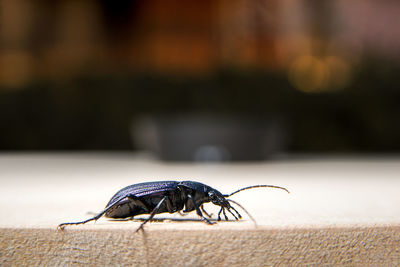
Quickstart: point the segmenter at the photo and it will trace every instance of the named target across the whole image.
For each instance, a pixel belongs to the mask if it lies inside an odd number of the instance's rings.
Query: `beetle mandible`
[[[166,212],[173,213],[183,211],[185,213],[195,210],[202,220],[208,224],[214,224],[210,220],[203,215],[203,213],[210,218],[212,217],[204,210],[203,204],[209,202],[221,207],[217,220],[221,221],[221,213],[223,213],[225,220],[228,220],[226,210],[237,220],[243,217],[240,214],[230,203],[234,203],[244,210],[255,223],[253,218],[239,203],[227,198],[244,190],[261,187],[268,187],[281,189],[289,193],[287,189],[283,187],[271,185],[255,185],[242,188],[230,194],[223,194],[217,190],[203,183],[192,181],[184,181],[180,182],[174,181],[158,181],[156,182],[149,182],[134,184],[126,187],[118,191],[111,199],[106,206],[105,209],[93,217],[83,221],[62,223],[58,225],[59,229],[63,230],[66,225],[71,225],[84,224],[93,220],[97,220],[104,215],[109,218],[124,218],[133,217],[137,215],[147,214],[151,215],[137,228],[136,232],[143,228],[143,226],[157,214]]]

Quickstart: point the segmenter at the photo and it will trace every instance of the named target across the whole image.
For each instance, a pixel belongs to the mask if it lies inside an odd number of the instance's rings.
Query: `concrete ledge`
[[[369,265],[382,266],[400,266],[400,179],[400,160],[395,158],[381,159],[367,159],[303,160],[238,164],[168,164],[133,157],[129,155],[30,154],[0,154],[1,185],[0,194],[0,266],[87,266],[243,266],[296,265],[361,266]],[[244,212],[244,220],[223,222],[210,226],[200,221],[195,213],[182,218],[177,214],[157,214],[157,221],[145,225],[145,232],[134,233],[141,220],[128,221],[100,219],[95,223],[91,222],[85,225],[69,226],[63,231],[56,230],[58,223],[78,221],[89,218],[89,211],[100,211],[117,191],[126,185],[153,180],[196,180],[207,184],[225,193],[253,184],[272,184],[289,188],[291,195],[279,190],[249,190],[231,197],[246,207],[260,225],[256,229]],[[205,209],[215,214],[219,211],[210,203]]]
[[[134,230],[120,229],[69,229],[62,232],[52,229],[0,229],[1,240],[0,245],[0,266],[64,266],[79,265],[102,266],[256,266],[289,265],[293,266],[304,265],[354,266],[398,266],[400,262],[400,226],[389,226],[387,227],[314,228],[304,229],[269,229],[245,230],[184,230],[153,230],[149,228],[144,234],[140,232],[135,234]]]

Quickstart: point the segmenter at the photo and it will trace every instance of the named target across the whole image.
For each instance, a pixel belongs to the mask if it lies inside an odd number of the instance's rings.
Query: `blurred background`
[[[163,0],[94,0],[78,1],[56,0],[0,0],[0,149],[4,151],[25,150],[104,150],[149,151],[163,160],[225,161],[230,160],[263,160],[293,153],[392,153],[400,152],[400,84],[398,76],[400,72],[400,2],[393,0],[333,0],[329,1],[311,0],[211,0],[193,1]]]

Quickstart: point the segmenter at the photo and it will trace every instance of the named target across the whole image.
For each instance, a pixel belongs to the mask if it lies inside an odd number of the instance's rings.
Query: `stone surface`
[[[0,265],[123,265],[202,266],[211,265],[218,266],[306,265],[319,265],[323,263],[330,265],[399,265],[400,253],[400,211],[398,190],[400,186],[400,160],[396,158],[341,158],[320,160],[304,159],[251,163],[221,164],[163,163],[129,154],[32,154],[2,153],[0,157],[1,182],[0,203]],[[70,226],[63,231],[57,231],[56,226],[62,222],[83,220],[93,215],[87,213],[101,211],[113,194],[126,185],[153,180],[194,180],[203,182],[225,193],[253,184],[273,184],[287,187],[292,193],[271,189],[256,189],[242,192],[232,197],[246,208],[257,221],[257,229],[243,211],[244,220],[223,222],[210,226],[200,221],[196,214],[185,216],[165,214],[158,215],[156,221],[146,225],[144,233],[135,231],[142,220],[118,221],[102,218],[95,223],[91,222],[86,225]],[[205,209],[215,214],[218,210],[210,203]]]

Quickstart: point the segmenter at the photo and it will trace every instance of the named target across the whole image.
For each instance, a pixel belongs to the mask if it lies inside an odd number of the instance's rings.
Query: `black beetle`
[[[107,204],[105,209],[93,217],[84,221],[63,223],[57,226],[62,231],[66,225],[83,224],[93,220],[97,220],[104,215],[109,218],[125,218],[132,217],[143,214],[151,214],[139,227],[136,231],[142,229],[145,223],[151,220],[157,214],[166,212],[173,213],[182,211],[186,213],[195,210],[202,220],[209,224],[214,224],[210,220],[203,215],[202,210],[210,219],[211,217],[205,210],[203,206],[204,203],[210,202],[221,207],[218,216],[218,222],[222,212],[226,220],[228,220],[225,209],[237,220],[242,217],[236,209],[229,204],[231,202],[237,205],[245,211],[250,217],[254,221],[250,214],[238,203],[227,198],[241,191],[253,188],[262,187],[270,187],[284,190],[289,193],[287,189],[282,187],[270,185],[255,185],[242,188],[230,194],[226,195],[211,187],[200,182],[188,181],[176,182],[178,181],[158,181],[156,182],[149,182],[130,185],[122,189],[115,194]],[[232,211],[236,212],[236,216]]]

